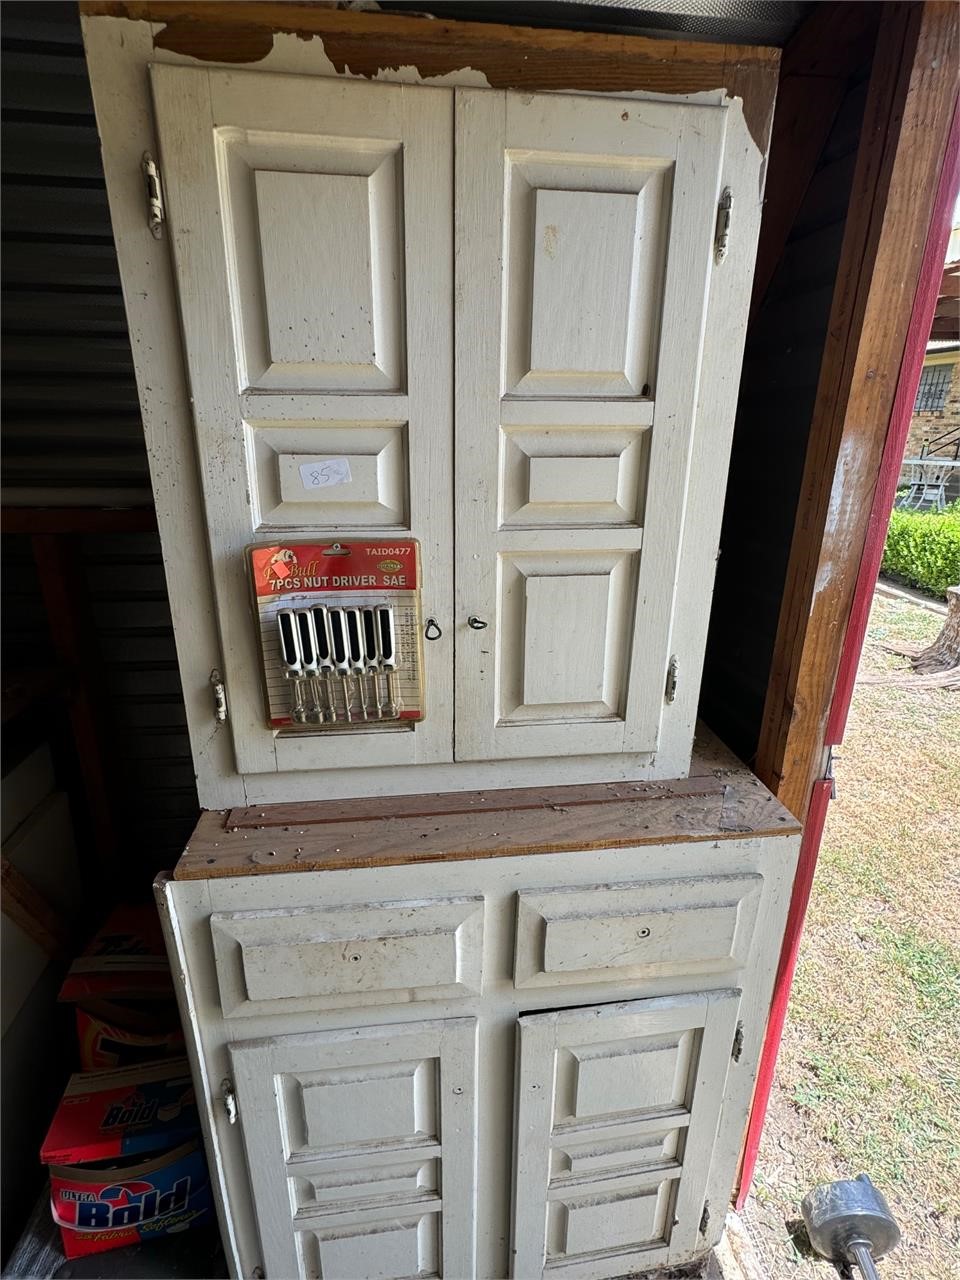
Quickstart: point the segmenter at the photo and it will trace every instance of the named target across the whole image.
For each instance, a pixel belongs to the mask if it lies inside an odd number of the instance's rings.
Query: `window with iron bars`
[[[926,365],[922,370],[913,412],[938,412],[943,410],[955,366],[952,364]]]

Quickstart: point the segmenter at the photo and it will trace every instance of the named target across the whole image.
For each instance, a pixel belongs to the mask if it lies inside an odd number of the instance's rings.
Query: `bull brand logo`
[[[171,1190],[161,1194],[153,1184],[145,1181],[134,1181],[106,1187],[98,1193],[98,1198],[76,1203],[76,1227],[81,1230],[100,1230],[133,1227],[169,1215],[185,1208],[188,1202],[191,1180],[188,1175],[177,1181]]]
[[[264,573],[267,581],[274,579],[285,580],[293,574],[297,567],[297,558],[295,552],[288,547],[280,550],[273,556],[265,567]]]

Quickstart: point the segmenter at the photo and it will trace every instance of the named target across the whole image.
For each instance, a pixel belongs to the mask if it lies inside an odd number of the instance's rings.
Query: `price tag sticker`
[[[349,460],[344,457],[313,461],[300,464],[299,471],[304,489],[308,491],[350,483],[352,478]]]

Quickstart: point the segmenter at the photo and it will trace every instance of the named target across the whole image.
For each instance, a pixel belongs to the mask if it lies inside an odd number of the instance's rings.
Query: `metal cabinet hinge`
[[[228,1078],[224,1078],[221,1083],[221,1097],[225,1113],[227,1117],[228,1123],[232,1125],[236,1123],[238,1115],[238,1111],[236,1097],[232,1082]]]
[[[743,1050],[744,1034],[743,1021],[738,1021],[732,1045],[731,1056],[735,1063],[739,1063]]]
[[[145,182],[148,224],[154,239],[160,239],[165,218],[165,210],[161,178],[159,168],[149,152],[144,152],[141,163],[141,167]]]
[[[733,204],[732,190],[728,187],[723,190],[718,206],[714,244],[714,257],[717,264],[721,263],[726,256],[728,248]]]
[[[702,1214],[699,1223],[698,1229],[701,1236],[705,1235],[708,1229],[710,1220],[710,1213],[709,1200],[704,1202]]]
[[[824,774],[824,780],[829,781],[831,785],[830,796],[831,800],[837,800],[837,789],[834,768],[835,760],[839,758],[834,752],[834,747],[831,745],[827,747],[827,753]]]
[[[224,683],[220,671],[214,667],[210,674],[209,680],[213,695],[215,720],[219,723],[225,723],[228,717],[228,711]]]
[[[678,680],[678,671],[679,663],[675,654],[670,659],[668,666],[664,697],[667,704],[672,704],[676,696]]]

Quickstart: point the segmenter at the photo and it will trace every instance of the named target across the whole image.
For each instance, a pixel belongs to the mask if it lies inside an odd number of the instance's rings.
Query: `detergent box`
[[[59,995],[59,1000],[70,1002],[102,998],[148,999],[170,999],[174,992],[157,911],[152,904],[118,906],[81,954],[72,963]]]
[[[58,996],[61,1001],[74,1003],[81,1068],[86,1071],[120,1068],[183,1052],[183,1035],[173,996],[172,981],[157,913],[153,905],[119,905],[80,956],[74,960]]]
[[[72,1258],[183,1230],[212,1220],[212,1202],[206,1162],[199,1137],[197,1110],[187,1062],[181,1057],[123,1070],[76,1074],[70,1080],[41,1149],[41,1159],[49,1166],[52,1214],[61,1231],[65,1256]]]

